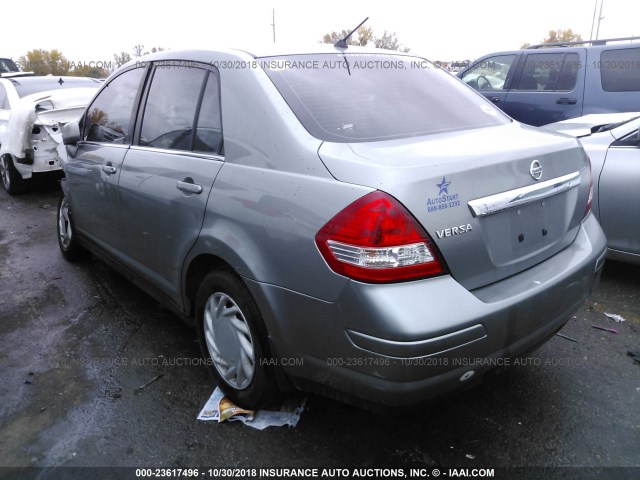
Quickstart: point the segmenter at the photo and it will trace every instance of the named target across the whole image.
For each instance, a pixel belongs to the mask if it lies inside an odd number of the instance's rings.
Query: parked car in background
[[[551,124],[544,128],[578,137],[590,157],[594,184],[594,195],[592,209],[598,218],[607,238],[609,258],[632,263],[640,264],[640,112],[633,113],[595,114]]]
[[[0,77],[8,77],[14,74],[19,73],[23,73],[14,61],[8,58],[0,58]]]
[[[458,73],[458,77],[478,91],[512,117],[521,122],[537,126],[594,113],[640,111],[640,42],[629,43],[640,37],[629,38],[536,45],[523,50],[499,52],[483,56]]]
[[[58,236],[62,255],[73,260],[89,249],[196,326],[202,351],[219,386],[239,405],[253,408],[273,402],[282,390],[293,387],[384,406],[412,405],[476,382],[501,359],[525,354],[554,335],[590,293],[602,267],[607,240],[590,210],[591,180],[587,157],[576,139],[545,132],[514,122],[451,75],[420,57],[383,50],[315,45],[309,50],[268,50],[250,53],[238,50],[162,52],[129,63],[111,75],[79,120],[62,127],[68,149],[58,213]]]
[[[60,127],[71,120],[77,120],[86,106],[101,84],[98,80],[82,77],[27,76],[32,74],[17,73],[9,78],[0,77],[0,175],[4,189],[11,195],[23,192],[33,175],[48,172],[60,171],[59,157],[57,149],[62,140]]]

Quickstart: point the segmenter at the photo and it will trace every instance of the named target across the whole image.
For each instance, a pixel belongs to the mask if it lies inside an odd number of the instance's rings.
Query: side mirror
[[[66,124],[62,127],[62,133],[63,141],[64,145],[73,145],[81,140],[79,125],[77,121],[73,121]]]

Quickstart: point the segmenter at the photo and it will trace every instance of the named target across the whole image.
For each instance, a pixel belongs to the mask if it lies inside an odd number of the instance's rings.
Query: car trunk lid
[[[368,186],[388,193],[400,201],[426,229],[439,249],[453,277],[470,290],[495,282],[519,272],[545,260],[572,243],[583,218],[590,189],[590,173],[584,152],[576,140],[514,124],[410,139],[363,143],[324,143],[319,150],[319,155],[332,175],[340,181]]]

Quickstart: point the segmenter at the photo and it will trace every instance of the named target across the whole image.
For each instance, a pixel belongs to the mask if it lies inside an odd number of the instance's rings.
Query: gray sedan
[[[539,346],[559,330],[589,294],[601,272],[607,240],[591,210],[591,180],[588,160],[578,140],[515,123],[473,90],[423,58],[383,50],[317,45],[308,50],[248,51],[235,50],[162,52],[125,65],[107,80],[78,122],[68,123],[62,131],[67,149],[58,215],[58,235],[61,253],[71,261],[89,250],[161,300],[197,329],[202,352],[218,385],[239,405],[255,408],[275,401],[284,390],[313,390],[355,402],[389,406],[410,405],[477,382],[485,372]]]
[[[591,160],[594,189],[593,210],[599,220],[608,240],[608,258],[640,265],[640,112],[631,113],[595,114],[559,122],[542,127],[552,131],[565,133],[579,138]]]

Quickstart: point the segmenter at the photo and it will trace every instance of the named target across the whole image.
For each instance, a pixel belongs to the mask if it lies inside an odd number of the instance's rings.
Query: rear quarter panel
[[[214,254],[230,264],[236,272],[247,278],[283,287],[326,300],[335,298],[348,279],[331,271],[315,246],[315,235],[331,218],[350,203],[369,192],[371,188],[341,183],[333,178],[319,159],[317,151],[322,142],[309,134],[302,126],[255,59],[230,54],[207,59],[220,67],[221,99],[225,155],[225,162],[213,186],[199,239],[187,258],[183,271],[185,275],[192,260],[202,254]],[[234,68],[243,65],[247,68]]]

